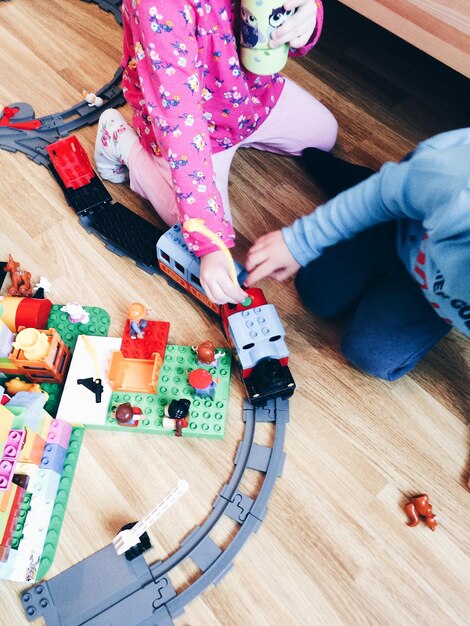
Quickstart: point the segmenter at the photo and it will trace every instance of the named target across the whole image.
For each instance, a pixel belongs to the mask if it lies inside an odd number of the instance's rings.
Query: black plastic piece
[[[269,400],[279,397],[286,399],[292,396],[296,387],[295,383],[289,368],[287,365],[281,365],[278,359],[267,358],[257,363],[254,367],[249,377],[243,379],[249,398],[254,406],[262,406]]]
[[[124,553],[127,560],[130,561],[134,559],[139,556],[152,547],[148,534],[145,531],[139,538],[139,542],[130,548]],[[133,521],[133,523],[129,523],[123,526],[120,531],[131,529],[138,523]]]

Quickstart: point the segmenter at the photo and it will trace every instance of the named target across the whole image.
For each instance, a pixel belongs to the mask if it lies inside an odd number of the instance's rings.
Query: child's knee
[[[326,151],[330,151],[334,146],[336,142],[338,133],[338,123],[336,119],[332,113],[327,109],[327,114],[324,122],[325,124],[325,130],[324,145],[318,147]]]
[[[341,345],[341,351],[344,357],[356,367],[363,372],[367,374],[384,380],[391,381],[397,380],[410,371],[415,366],[417,361],[408,357],[411,356],[400,351],[391,350],[389,346],[381,345],[375,341],[371,341],[366,332],[364,336],[345,333],[342,338]]]
[[[321,276],[322,272],[317,272],[313,264],[300,269],[295,278],[294,284],[303,303],[307,308],[317,316],[324,319],[332,319],[342,315],[342,305],[335,296],[334,290],[329,289],[328,286]]]
[[[311,143],[310,147],[314,147],[327,152],[331,151],[336,142],[338,131],[338,123],[331,111],[322,105],[322,109],[321,114],[315,122],[315,127],[313,135],[315,140]]]

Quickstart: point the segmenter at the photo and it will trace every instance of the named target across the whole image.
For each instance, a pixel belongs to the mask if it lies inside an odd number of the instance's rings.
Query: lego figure
[[[192,371],[188,374],[188,382],[195,391],[195,395],[201,397],[210,397],[213,401],[215,394],[215,389],[220,379],[213,379],[211,373],[205,369],[199,368]]]
[[[213,343],[208,340],[197,346],[192,346],[192,350],[196,353],[199,365],[207,365],[216,367],[219,358],[224,355],[224,352],[216,352]]]
[[[79,303],[75,302],[70,302],[63,306],[62,306],[60,310],[68,313],[69,317],[69,321],[72,323],[80,323],[87,324],[89,321],[89,314]]]
[[[433,532],[437,525],[437,518],[433,513],[431,504],[429,502],[429,498],[427,494],[420,494],[422,495],[414,496],[405,506],[405,512],[411,520],[406,524],[411,527],[415,527],[420,522],[420,516],[424,517],[424,522]]]
[[[147,327],[147,321],[145,317],[147,313],[145,306],[140,303],[132,303],[128,309],[128,318],[130,322],[130,333],[131,339],[143,339],[144,335],[145,328]]]
[[[14,261],[10,253],[8,263],[4,266],[4,271],[10,273],[10,277],[12,281],[12,285],[8,290],[8,294],[11,296],[32,296],[31,277],[31,273],[20,269],[20,263]]]
[[[138,407],[134,407],[128,402],[120,405],[116,408],[114,412],[114,416],[119,425],[124,426],[137,426],[139,419],[142,414],[142,410]]]
[[[165,416],[162,421],[163,428],[170,430],[175,430],[175,437],[182,437],[182,429],[188,427],[189,413],[191,402],[187,399],[180,399],[178,400],[172,400],[170,404],[165,409]]]
[[[103,99],[95,94],[91,92],[89,93],[84,90],[82,91],[85,100],[88,104],[89,107],[101,107],[104,103]]]
[[[27,360],[39,361],[45,358],[49,350],[49,341],[47,335],[34,328],[25,328],[18,333],[12,344],[13,348],[20,350],[23,350],[24,358]]]

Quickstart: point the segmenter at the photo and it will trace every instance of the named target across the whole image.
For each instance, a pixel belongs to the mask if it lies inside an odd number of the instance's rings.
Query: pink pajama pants
[[[226,217],[231,220],[231,213],[228,189],[229,172],[232,160],[238,148],[253,148],[283,155],[299,156],[306,147],[316,147],[325,151],[330,151],[336,141],[337,131],[337,123],[330,111],[310,94],[288,78],[275,108],[255,132],[232,148],[213,154],[212,158],[217,187],[221,195]],[[137,140],[130,150],[128,162],[131,189],[149,201],[163,220],[170,226],[179,222],[179,214],[169,164],[164,158],[150,155]]]

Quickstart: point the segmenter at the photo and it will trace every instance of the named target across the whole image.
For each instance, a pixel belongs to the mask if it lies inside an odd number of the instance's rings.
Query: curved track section
[[[219,582],[232,566],[234,559],[252,533],[256,531],[266,515],[266,506],[277,478],[281,475],[285,457],[284,446],[286,426],[289,420],[288,401],[277,399],[257,408],[245,401],[243,412],[245,431],[235,457],[235,469],[230,479],[215,500],[212,512],[203,524],[189,535],[174,554],[164,561],[148,565],[141,554],[129,562],[124,556],[118,557],[112,544],[47,582],[38,584],[22,596],[24,609],[29,622],[43,616],[46,626],[121,626],[170,626],[175,617],[182,614],[186,605],[210,586]],[[178,593],[171,582],[171,572],[186,559],[191,559],[200,570],[200,575],[190,586]],[[211,533],[225,515],[238,523],[238,531],[223,551],[211,538]],[[241,492],[240,485],[245,473],[252,471],[258,472],[265,478],[255,500]],[[256,423],[269,422],[275,426],[272,448],[254,443]]]
[[[122,69],[118,68],[111,81],[101,88],[96,94],[104,100],[104,106],[99,108],[89,106],[84,100],[64,111],[45,116],[37,119],[40,124],[36,129],[27,130],[15,128],[15,124],[36,120],[33,107],[23,102],[10,104],[3,111],[0,118],[0,149],[12,152],[21,152],[25,154],[36,163],[47,166],[51,161],[44,147],[50,144],[86,125],[94,125],[104,109],[123,105],[125,101],[120,85],[122,74]],[[98,5],[102,9],[113,14],[118,24],[122,26],[122,21],[120,8],[122,0],[83,0],[82,1]],[[6,109],[19,109],[7,123]]]

